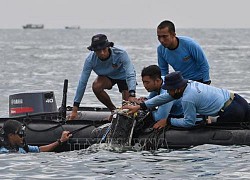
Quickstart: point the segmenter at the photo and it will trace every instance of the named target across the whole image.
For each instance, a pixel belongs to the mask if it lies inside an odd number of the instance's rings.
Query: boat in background
[[[23,26],[23,29],[43,29],[44,27],[44,25],[42,24],[27,24]]]
[[[80,29],[80,26],[65,26],[65,29]]]

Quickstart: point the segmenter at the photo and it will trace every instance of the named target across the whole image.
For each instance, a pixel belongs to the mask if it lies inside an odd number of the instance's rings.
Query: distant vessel
[[[80,29],[80,26],[65,26],[65,29]]]
[[[23,26],[23,29],[43,29],[44,27],[44,25],[42,24],[27,24]]]

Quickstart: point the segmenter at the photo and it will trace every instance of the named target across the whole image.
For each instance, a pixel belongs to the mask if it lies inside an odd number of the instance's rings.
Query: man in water
[[[40,147],[36,146],[27,145],[25,142],[25,128],[19,121],[15,120],[7,120],[4,124],[2,129],[0,142],[0,153],[12,153],[16,152],[20,153],[37,152],[48,152],[53,150],[58,146],[65,142],[72,136],[69,132],[70,131],[63,131],[60,139],[59,139],[55,142],[47,145],[41,146]]]
[[[126,51],[120,48],[114,46],[114,42],[109,42],[106,35],[102,34],[98,34],[94,36],[93,35],[91,44],[88,48],[91,52],[87,57],[85,61],[74,99],[74,103],[72,112],[69,119],[71,120],[77,118],[77,113],[79,106],[84,94],[88,80],[92,70],[98,75],[92,85],[92,89],[98,100],[104,104],[111,112],[115,110],[116,106],[112,102],[108,94],[103,90],[107,89],[110,90],[116,84],[118,85],[119,91],[122,95],[122,99],[126,101],[132,101],[135,99],[136,85],[136,75],[134,67]]]

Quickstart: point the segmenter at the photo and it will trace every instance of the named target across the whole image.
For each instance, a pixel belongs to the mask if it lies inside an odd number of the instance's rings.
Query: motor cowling
[[[49,91],[45,92],[41,92],[25,93],[14,94],[9,96],[9,116],[12,117],[16,117],[24,115],[28,113],[29,114],[56,112],[58,111],[55,98],[54,93],[53,91]]]

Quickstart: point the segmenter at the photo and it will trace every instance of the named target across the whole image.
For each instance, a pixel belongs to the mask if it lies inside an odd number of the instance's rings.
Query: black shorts
[[[112,88],[116,83],[118,87],[120,93],[122,93],[122,91],[127,90],[128,90],[128,88],[126,80],[124,80],[112,79],[108,77],[111,81],[112,83]]]

